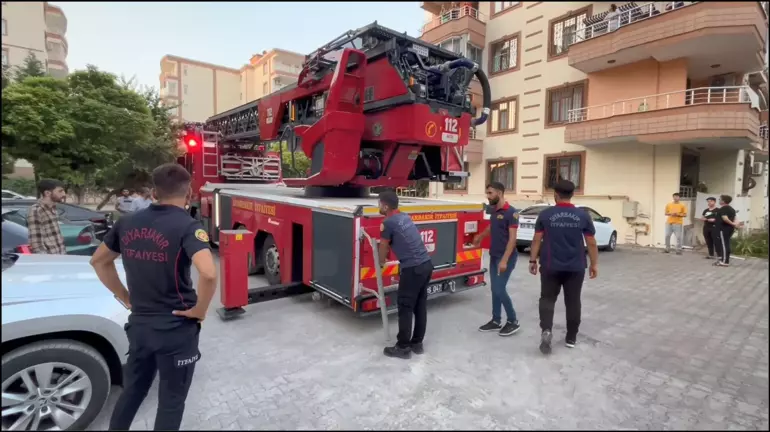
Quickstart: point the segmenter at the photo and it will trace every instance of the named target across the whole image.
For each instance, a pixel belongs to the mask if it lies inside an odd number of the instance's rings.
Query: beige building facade
[[[275,49],[251,56],[250,62],[239,69],[235,69],[170,55],[164,56],[161,60],[160,86],[162,99],[166,105],[172,107],[172,113],[178,120],[192,122],[202,122],[212,116],[276,91],[292,83],[296,82],[304,59],[303,55],[279,49]]]
[[[421,2],[427,20],[421,31],[422,38],[478,60],[489,77],[493,99],[491,119],[477,131],[469,146],[467,166],[471,176],[465,184],[445,188],[433,184],[432,195],[463,200],[484,201],[484,185],[493,179],[506,185],[508,200],[520,207],[539,202],[553,202],[551,186],[563,177],[577,184],[576,203],[590,207],[611,218],[620,242],[656,247],[664,243],[665,206],[678,191],[691,210],[686,223],[686,242],[693,243],[700,226],[694,213],[700,205],[698,193],[733,195],[740,219],[757,228],[767,217],[767,213],[767,140],[760,137],[760,125],[767,122],[767,77],[764,72],[768,22],[766,2],[665,2],[617,4],[620,14],[608,17],[610,2]]]
[[[66,37],[67,25],[67,18],[61,8],[46,2],[2,2],[2,65],[14,68],[22,65],[30,52],[43,64],[49,75],[59,78],[65,77],[68,73],[67,57],[68,45]],[[25,160],[17,160],[15,166],[15,172],[9,176],[30,178],[34,177],[32,164]]]

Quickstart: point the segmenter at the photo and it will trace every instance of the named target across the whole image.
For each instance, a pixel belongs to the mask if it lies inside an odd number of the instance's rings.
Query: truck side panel
[[[342,299],[350,300],[351,288],[353,284],[353,262],[351,258],[354,254],[355,238],[355,218],[314,211],[312,218],[313,231],[312,240],[313,255],[312,268],[312,281],[316,284],[338,296]]]
[[[219,194],[219,229],[225,229],[225,230],[234,228],[232,218],[232,197],[224,194]],[[219,233],[216,228],[214,231],[214,241],[219,241]]]

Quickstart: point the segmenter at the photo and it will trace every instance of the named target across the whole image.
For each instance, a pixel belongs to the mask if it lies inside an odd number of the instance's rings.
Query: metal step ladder
[[[203,160],[202,162],[203,178],[219,178],[220,174],[219,151],[219,132],[203,131],[202,135],[203,139],[203,145],[201,153]]]

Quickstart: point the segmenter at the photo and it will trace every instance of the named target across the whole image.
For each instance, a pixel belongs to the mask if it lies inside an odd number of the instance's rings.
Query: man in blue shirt
[[[419,355],[423,353],[423,340],[425,335],[427,322],[427,288],[432,276],[433,264],[417,227],[408,215],[398,211],[398,195],[392,191],[386,191],[379,194],[379,212],[386,217],[381,225],[381,237],[378,249],[381,268],[386,264],[388,255],[391,248],[399,261],[400,273],[397,297],[399,325],[396,345],[384,348],[384,354],[389,357],[410,358],[412,352]],[[414,315],[414,332],[411,327]]]
[[[145,187],[142,187],[137,190],[139,197],[133,200],[131,206],[131,212],[134,213],[149,207],[152,203],[151,192],[149,188]]]
[[[490,215],[490,225],[474,239],[474,245],[478,246],[486,236],[491,235],[491,245],[489,250],[490,260],[490,277],[492,297],[492,320],[478,329],[483,332],[498,331],[500,336],[510,336],[516,333],[520,328],[512,302],[506,288],[509,279],[517,261],[516,241],[518,226],[518,211],[504,200],[504,185],[498,182],[491,182],[486,189],[486,193],[489,204],[488,211]],[[501,308],[505,308],[507,319],[506,323],[502,325]]]
[[[532,243],[529,269],[531,274],[538,275],[538,258],[540,264],[541,294],[539,302],[540,326],[542,331],[540,349],[543,354],[551,353],[552,328],[555,303],[563,286],[564,291],[567,331],[565,342],[567,347],[574,348],[581,318],[581,292],[587,266],[586,259],[586,245],[590,259],[589,276],[593,280],[597,275],[598,248],[594,237],[595,229],[592,220],[586,211],[575,207],[570,201],[574,193],[575,186],[571,181],[561,180],[554,188],[555,206],[547,208],[540,213],[535,224],[535,233]]]

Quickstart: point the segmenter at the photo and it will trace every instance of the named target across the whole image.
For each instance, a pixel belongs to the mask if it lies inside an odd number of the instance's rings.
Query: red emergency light
[[[197,142],[194,138],[188,138],[187,141],[187,146],[191,148],[197,147],[198,143]]]

